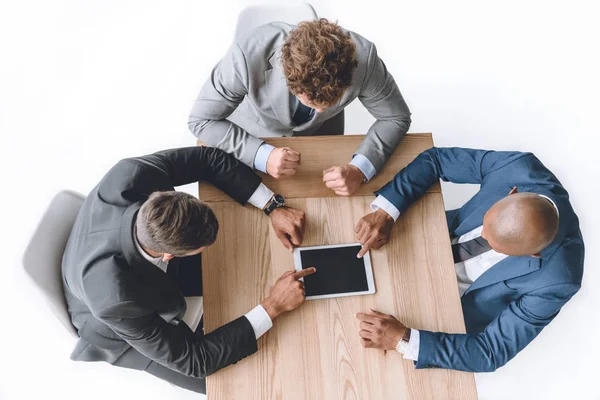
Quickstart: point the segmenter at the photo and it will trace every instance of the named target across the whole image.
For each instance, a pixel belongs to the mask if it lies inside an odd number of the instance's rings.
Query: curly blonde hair
[[[340,100],[345,90],[352,84],[353,74],[358,64],[356,57],[356,46],[348,34],[336,23],[330,22],[326,19],[302,22],[293,30],[288,35],[282,49],[282,65],[289,89],[295,95],[305,95],[315,107],[329,107]]]

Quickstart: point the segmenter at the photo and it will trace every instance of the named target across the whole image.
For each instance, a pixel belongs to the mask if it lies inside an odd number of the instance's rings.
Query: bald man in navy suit
[[[480,191],[460,209],[448,211],[447,216],[455,269],[467,333],[457,334],[411,329],[392,316],[373,311],[358,314],[363,347],[396,350],[415,362],[416,368],[444,368],[475,372],[491,372],[505,364],[532,341],[557,315],[563,306],[580,288],[583,273],[584,245],[577,217],[569,201],[569,195],[558,179],[531,153],[490,151],[456,148],[432,148],[422,153],[380,190],[372,204],[374,212],[362,218],[356,228],[357,237],[363,245],[359,257],[371,248],[379,248],[387,243],[395,220],[438,179],[455,183],[481,184]]]

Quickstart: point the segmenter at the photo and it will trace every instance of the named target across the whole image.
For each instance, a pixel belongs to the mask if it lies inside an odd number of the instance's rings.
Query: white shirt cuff
[[[375,168],[368,158],[360,154],[355,154],[349,164],[355,166],[360,169],[365,177],[367,182],[375,176],[376,172]]]
[[[244,316],[248,319],[248,320],[252,326],[257,340],[269,330],[273,326],[272,321],[265,309],[260,305],[258,305]]]
[[[420,335],[419,331],[415,329],[411,329],[411,333],[408,346],[405,353],[404,352],[403,358],[411,360],[416,361],[418,360],[420,340]]]
[[[371,204],[371,209],[376,212],[378,209],[382,209],[392,217],[395,222],[400,216],[400,211],[390,202],[384,197],[380,195],[378,195],[375,200]]]
[[[273,196],[274,192],[269,189],[262,183],[261,183],[252,195],[248,200],[248,203],[260,209],[264,209],[266,205]]]
[[[266,143],[262,143],[259,147],[255,156],[254,161],[254,168],[264,173],[268,172],[267,171],[267,162],[269,157],[271,153],[275,148],[275,147]]]

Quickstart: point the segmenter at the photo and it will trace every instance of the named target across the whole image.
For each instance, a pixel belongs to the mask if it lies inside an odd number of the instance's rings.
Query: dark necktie
[[[452,251],[454,259],[454,263],[460,263],[477,256],[492,249],[488,242],[480,236],[463,243],[457,243],[452,245]]]
[[[298,126],[299,126],[310,120],[313,110],[312,108],[306,106],[299,101],[298,100],[298,104],[292,118],[293,122]]]

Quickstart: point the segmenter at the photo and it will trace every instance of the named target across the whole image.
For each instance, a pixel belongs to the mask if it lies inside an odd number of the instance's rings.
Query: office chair
[[[62,286],[61,267],[63,253],[77,215],[85,199],[83,195],[70,191],[61,191],[54,197],[42,218],[28,245],[23,258],[23,264],[25,271],[43,297],[54,314],[71,336],[77,338],[78,336],[69,316]]]

